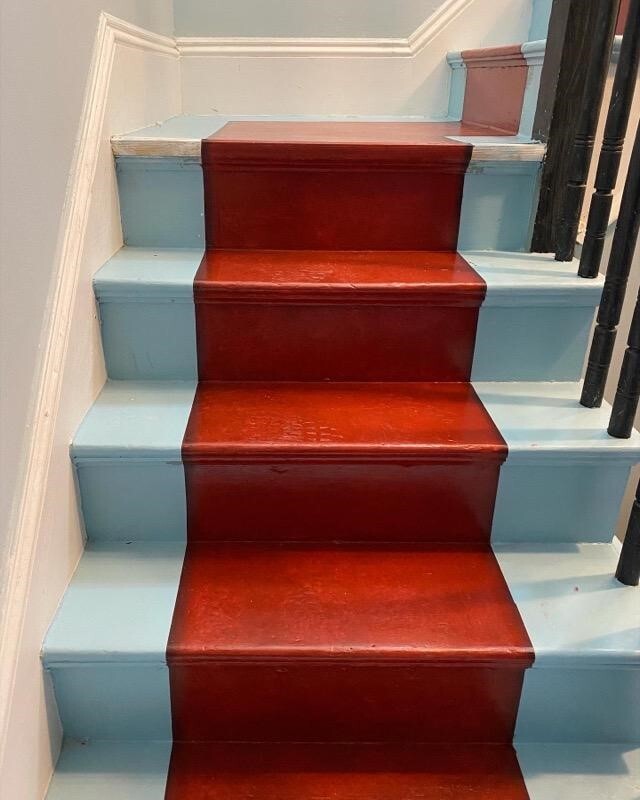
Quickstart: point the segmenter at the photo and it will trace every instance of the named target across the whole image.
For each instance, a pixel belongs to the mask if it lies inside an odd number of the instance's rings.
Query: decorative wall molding
[[[0,607],[4,612],[0,633],[0,764],[5,751],[22,637],[31,587],[31,578],[38,551],[38,543],[46,492],[74,306],[83,252],[109,89],[116,48],[120,45],[179,58],[179,53],[172,38],[156,34],[102,12],[99,19],[80,123],[79,132],[62,215],[56,261],[53,272],[53,292],[48,305],[48,321],[43,332],[41,351],[43,355],[37,371],[38,379],[24,470],[14,503],[9,528],[7,578],[0,602]]]
[[[426,47],[459,15],[475,2],[475,0],[447,0],[407,38],[360,38],[234,37],[178,37],[175,42],[180,55],[185,57],[220,56],[317,56],[321,57],[354,56],[380,56],[409,58],[413,57]]]

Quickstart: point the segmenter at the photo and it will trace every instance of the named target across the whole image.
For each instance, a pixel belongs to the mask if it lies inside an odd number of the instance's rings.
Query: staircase
[[[52,678],[66,739],[48,799],[383,800],[490,800],[632,800],[640,791],[640,715],[632,711],[640,693],[638,592],[613,580],[619,546],[610,540],[630,467],[640,459],[640,435],[620,441],[606,436],[607,408],[587,410],[577,404],[583,357],[601,282],[576,279],[575,267],[524,251],[539,149],[464,123],[219,121],[189,123],[210,128],[196,152],[172,151],[163,125],[149,134],[144,155],[120,155],[118,170],[126,245],[95,277],[109,381],[77,432],[72,451],[89,543],[43,648],[44,665]]]

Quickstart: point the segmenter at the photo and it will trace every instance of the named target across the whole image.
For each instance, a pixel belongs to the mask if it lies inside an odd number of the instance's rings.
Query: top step
[[[205,226],[207,247],[247,249],[406,250],[455,250],[457,246],[464,179],[471,156],[472,146],[445,137],[446,126],[430,123],[306,122],[231,122],[201,144],[205,194]]]

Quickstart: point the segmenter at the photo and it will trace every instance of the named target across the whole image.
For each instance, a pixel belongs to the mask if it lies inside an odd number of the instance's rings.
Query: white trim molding
[[[406,38],[351,38],[243,37],[178,37],[175,42],[181,56],[187,57],[218,56],[320,56],[333,57],[356,56],[377,56],[410,58],[415,56],[426,47],[452,22],[476,0],[445,0],[417,29]]]
[[[94,186],[116,49],[118,44],[179,59],[179,54],[173,38],[159,35],[102,12],[99,17],[77,140],[61,221],[58,248],[53,272],[52,293],[48,306],[48,318],[41,340],[42,359],[37,369],[34,410],[30,421],[25,463],[11,513],[8,551],[7,578],[0,600],[1,621],[0,632],[0,767],[4,763],[20,654],[31,591],[31,581],[37,557],[54,442],[72,321]]]

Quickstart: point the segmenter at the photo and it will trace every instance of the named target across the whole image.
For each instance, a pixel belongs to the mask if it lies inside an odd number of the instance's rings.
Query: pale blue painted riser
[[[170,247],[202,247],[204,242],[202,169],[196,159],[120,157],[116,160],[124,243],[134,246]],[[465,179],[458,249],[479,249],[525,251],[530,243],[534,203],[537,196],[540,167],[539,162],[519,162],[498,161],[472,164]]]

